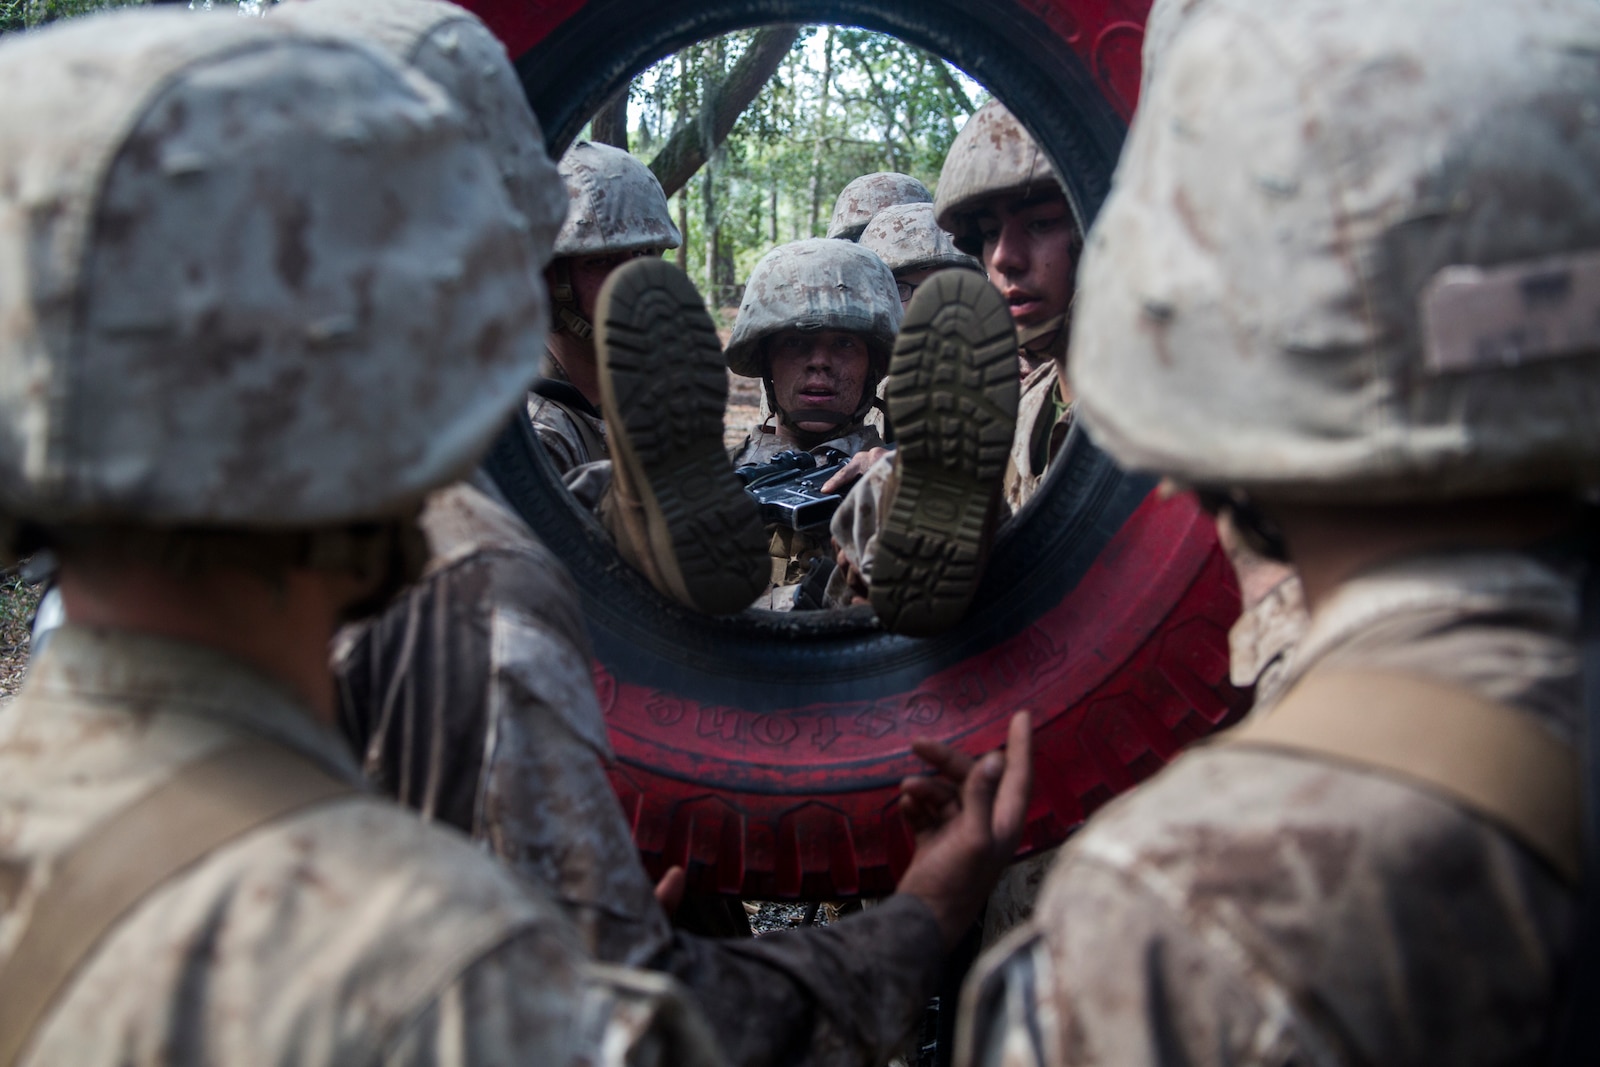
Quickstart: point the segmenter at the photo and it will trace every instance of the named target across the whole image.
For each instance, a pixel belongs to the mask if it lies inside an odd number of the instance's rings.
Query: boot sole
[[[756,505],[733,472],[722,442],[728,390],[727,372],[717,333],[697,290],[679,269],[659,259],[637,259],[613,271],[597,297],[596,345],[599,356],[601,388],[613,462],[626,464],[646,515],[652,556],[691,606],[710,614],[726,614],[747,608],[765,588],[770,574],[765,532]]]
[[[920,286],[909,305],[892,357],[886,399],[898,446],[899,486],[880,531],[871,577],[871,602],[881,621],[890,631],[911,636],[932,636],[952,628],[968,610],[980,580],[999,499],[999,489],[1011,449],[1020,391],[1015,330],[1003,298],[980,274],[953,269],[934,276]]]

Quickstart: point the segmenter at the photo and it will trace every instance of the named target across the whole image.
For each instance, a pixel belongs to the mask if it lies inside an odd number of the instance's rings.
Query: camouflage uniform
[[[1600,253],[1600,131],[1569,116],[1592,111],[1600,79],[1586,55],[1600,43],[1600,14],[1585,2],[1515,2],[1488,9],[1465,0],[1423,0],[1410,4],[1206,0],[1169,36],[1084,262],[1071,362],[1080,418],[1121,463],[1252,499],[1372,513],[1372,503],[1406,501],[1441,528],[1455,512],[1429,509],[1513,493],[1575,494],[1594,482],[1600,449],[1589,414],[1600,399],[1589,337],[1596,255]],[[1525,830],[1400,767],[1306,749],[1224,739],[1197,749],[1096,816],[1062,851],[1032,920],[981,962],[965,990],[962,1064],[1528,1063],[1543,1058],[1576,933],[1572,873]],[[1453,685],[1460,697],[1416,699],[1393,714],[1465,717],[1463,700],[1488,702],[1499,721],[1562,755],[1548,766],[1576,768],[1569,749],[1579,722],[1578,583],[1584,561],[1554,541],[1533,552],[1473,547],[1391,554],[1325,592],[1275,684],[1244,726],[1246,736],[1284,718],[1318,679],[1411,679]],[[1540,279],[1563,294],[1547,301],[1499,298],[1507,281],[1523,295]],[[1323,711],[1356,730],[1365,709],[1348,700]]]
[[[932,198],[924,184],[911,176],[893,172],[875,172],[855,179],[848,183],[836,199],[826,236],[831,239],[857,241],[868,224],[877,213],[887,208],[900,205],[932,202]]]
[[[167,567],[313,569],[377,578],[400,569],[405,518],[420,495],[475,461],[525,383],[546,311],[532,281],[557,219],[547,209],[516,220],[503,183],[458,110],[432,85],[349,40],[304,31],[290,23],[140,11],[82,20],[5,42],[0,75],[15,95],[0,127],[0,255],[16,267],[1,272],[0,476],[8,551],[26,521],[44,543],[121,558]],[[709,1036],[666,979],[594,965],[559,909],[463,842],[363,793],[346,749],[279,679],[206,646],[137,632],[66,626],[56,632],[0,721],[0,989],[0,1040],[29,1064],[292,1063],[717,1062]],[[263,761],[322,783],[316,796],[174,864],[160,857],[192,845],[184,827],[226,813],[241,797],[228,779],[196,777],[207,766],[260,778]],[[77,961],[36,1019],[12,1014],[61,959]],[[366,395],[402,395],[409,418],[366,422]],[[144,877],[152,887],[113,910],[95,900]],[[475,349],[472,373],[447,373],[438,353]],[[553,183],[549,162],[531,161],[530,181]]]
[[[864,249],[820,238],[780,246],[767,254],[752,272],[725,356],[733,373],[763,379],[767,410],[773,410],[773,388],[764,349],[768,339],[787,329],[852,331],[862,336],[870,349],[872,365],[858,409],[825,441],[812,444],[808,450],[822,457],[838,453],[849,454],[884,445],[878,431],[863,422],[875,403],[877,382],[883,377],[903,312],[892,274],[877,256]],[[773,586],[755,605],[781,611],[792,607],[795,590],[814,560],[834,557],[829,534],[773,529],[770,549],[773,560]],[[732,452],[735,465],[766,462],[778,453],[798,446],[784,443],[775,429],[762,425],[753,428],[741,446]],[[774,411],[778,419],[787,420],[785,412]]]
[[[883,1063],[913,1030],[941,955],[937,925],[923,903],[902,895],[836,925],[733,942],[698,938],[672,929],[660,908],[604,769],[612,756],[588,671],[589,653],[572,581],[519,520],[490,498],[493,488],[458,486],[433,496],[422,518],[433,557],[423,578],[381,616],[346,630],[335,647],[342,727],[377,785],[425,814],[470,834],[525,878],[554,894],[600,959],[664,971],[680,979],[711,1021],[729,1061],[742,1064]]]

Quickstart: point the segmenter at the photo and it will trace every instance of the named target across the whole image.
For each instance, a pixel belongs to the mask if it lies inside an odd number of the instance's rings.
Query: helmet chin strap
[[[1070,310],[1047,321],[1018,330],[1018,347],[1031,359],[1038,363],[1057,358],[1064,352],[1069,334],[1067,328],[1070,317]]]
[[[571,279],[569,262],[564,258],[555,262],[552,266],[554,284],[551,291],[555,323],[555,327],[582,340],[589,340],[593,333],[593,324],[580,313]]]

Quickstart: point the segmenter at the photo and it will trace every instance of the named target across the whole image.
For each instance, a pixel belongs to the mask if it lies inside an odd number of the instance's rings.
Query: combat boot
[[[602,405],[613,463],[613,483],[598,512],[623,557],[665,595],[707,614],[730,614],[750,605],[766,586],[770,568],[766,535],[755,503],[734,474],[723,445],[723,422],[727,399],[727,372],[717,334],[697,290],[681,270],[657,258],[639,258],[613,271],[600,291],[596,309],[596,337]]]
[[[1019,395],[1016,335],[1004,298],[979,274],[964,269],[938,273],[920,286],[910,302],[892,356],[886,399],[898,446],[893,471],[885,485],[876,555],[871,574],[870,602],[888,630],[911,636],[932,636],[953,627],[966,612],[981,579],[998,514],[1001,485],[1014,434]]]

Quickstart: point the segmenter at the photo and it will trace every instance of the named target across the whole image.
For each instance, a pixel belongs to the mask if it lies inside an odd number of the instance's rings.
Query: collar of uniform
[[[1414,557],[1382,565],[1345,582],[1315,611],[1298,646],[1292,652],[1278,693],[1284,693],[1318,664],[1404,671],[1458,684],[1484,697],[1532,711],[1566,738],[1574,735],[1579,694],[1577,639],[1580,607],[1579,577],[1523,553],[1441,553]]]
[[[18,703],[58,699],[149,709],[206,719],[247,731],[290,748],[345,780],[360,783],[363,777],[346,745],[285,687],[233,657],[193,643],[137,632],[68,625],[53,631],[45,649],[31,664]]]

